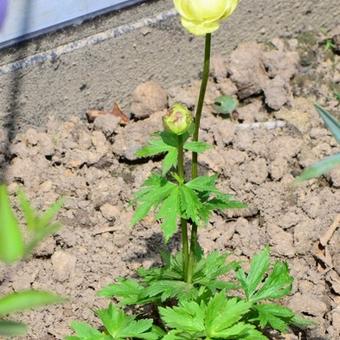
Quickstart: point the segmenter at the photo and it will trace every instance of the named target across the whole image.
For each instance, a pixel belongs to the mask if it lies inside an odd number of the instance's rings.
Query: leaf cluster
[[[200,299],[207,295],[211,295],[222,289],[229,290],[235,288],[235,284],[219,279],[237,267],[237,263],[234,262],[226,263],[227,255],[223,255],[217,252],[213,252],[202,258],[195,264],[192,283],[188,283],[184,281],[184,275],[182,263],[182,254],[178,253],[175,257],[168,254],[163,255],[164,266],[147,269],[141,268],[138,272],[140,280],[136,280],[120,278],[117,282],[106,287],[99,291],[98,295],[104,297],[113,297],[119,300],[122,305],[141,305],[151,303],[159,304],[167,301],[171,299],[179,300],[188,298],[193,299]]]
[[[177,178],[178,183],[174,183],[162,176],[153,173],[144,183],[141,189],[135,195],[134,202],[138,205],[132,220],[133,225],[144,219],[151,210],[155,211],[156,220],[160,222],[166,242],[176,233],[178,225],[178,221],[182,218],[187,220],[199,226],[206,224],[212,212],[220,210],[238,208],[244,208],[246,205],[235,200],[232,195],[227,195],[219,191],[216,186],[217,176],[200,176],[186,183]]]
[[[136,152],[137,157],[143,158],[152,157],[159,155],[165,155],[162,164],[162,175],[165,176],[172,168],[177,166],[178,151],[179,143],[178,136],[172,133],[167,131],[163,131],[154,134],[153,138],[150,140],[146,146]],[[210,149],[210,145],[203,142],[197,141],[188,141],[189,135],[191,134],[187,133],[183,135],[184,144],[183,147],[185,150],[194,152],[198,153],[202,153]]]
[[[105,331],[101,332],[87,325],[80,323],[73,323],[72,327],[76,332],[76,336],[66,338],[66,340],[84,340],[91,339],[96,340],[136,338],[143,339],[183,340],[188,339],[241,339],[256,340],[267,339],[263,331],[269,328],[282,332],[286,332],[290,326],[304,327],[309,326],[309,322],[297,316],[292,310],[273,301],[291,293],[292,285],[292,279],[286,263],[277,261],[271,266],[269,248],[265,248],[251,260],[249,271],[246,273],[238,263],[226,261],[227,256],[216,252],[211,253],[197,262],[194,271],[192,285],[183,281],[182,259],[181,254],[174,256],[167,254],[163,255],[164,266],[159,268],[143,269],[139,270],[140,280],[120,279],[115,283],[101,290],[98,295],[105,297],[113,297],[119,301],[121,306],[142,305],[151,303],[158,306],[157,326],[153,325],[152,320],[136,320],[111,305],[107,310],[101,310],[96,313],[104,324]],[[233,270],[236,274],[236,282],[222,281],[221,277]],[[129,323],[128,331],[123,327]],[[237,289],[237,294],[230,293]]]

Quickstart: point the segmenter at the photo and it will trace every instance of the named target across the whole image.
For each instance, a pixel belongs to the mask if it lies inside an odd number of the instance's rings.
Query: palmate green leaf
[[[277,299],[282,297],[291,293],[292,288],[293,278],[289,273],[289,269],[287,263],[277,261],[274,265],[273,270],[265,281],[263,285],[253,297],[252,300],[257,301],[269,299]]]
[[[16,321],[4,320],[0,320],[0,336],[11,337],[18,336],[22,336],[26,333],[27,329],[26,325],[22,323],[14,322]]]
[[[278,261],[275,263],[271,272],[269,272],[269,249],[266,248],[255,256],[251,262],[250,270],[247,276],[241,268],[237,272],[237,277],[244,291],[248,301],[255,302],[271,299],[277,299],[289,294],[292,288],[293,277],[290,275],[287,263]]]
[[[193,286],[192,284],[189,284],[183,281],[167,280],[161,280],[153,282],[150,286],[146,288],[146,295],[150,297],[154,297],[159,296],[162,303],[170,298],[185,299],[183,298],[189,299],[193,299],[197,297],[199,293]]]
[[[24,240],[16,217],[13,212],[11,208],[9,199],[6,187],[4,185],[0,185],[0,260],[6,263],[12,263],[16,261],[21,259],[24,255]]]
[[[158,135],[156,135],[156,138],[151,139],[148,144],[148,145],[142,148],[136,152],[136,156],[141,158],[146,157],[150,157],[171,151],[172,149],[176,149],[176,147],[172,145],[165,143],[163,139]]]
[[[111,284],[100,290],[96,295],[103,297],[113,297],[118,298],[122,305],[126,305],[144,304],[147,300],[147,296],[145,293],[145,287],[138,283],[136,280],[119,278],[115,284]]]
[[[286,332],[294,317],[295,317],[295,313],[290,309],[277,304],[257,304],[254,308],[258,314],[258,315],[254,320],[259,322],[259,326],[263,329],[269,326],[281,332]]]
[[[162,165],[162,175],[164,176],[169,172],[171,168],[177,166],[178,153],[177,149],[174,149],[169,151],[163,160]]]
[[[60,297],[54,294],[43,291],[28,290],[9,294],[1,298],[0,299],[0,317],[8,314],[38,307],[50,304],[57,304],[65,301]]]
[[[251,261],[250,268],[248,275],[245,274],[241,267],[237,272],[237,277],[243,289],[248,300],[252,298],[256,291],[259,285],[263,280],[265,275],[269,268],[270,262],[270,251],[268,246],[259,253],[255,255]]]
[[[186,142],[183,147],[184,147],[185,150],[191,151],[199,154],[203,153],[211,148],[211,145],[201,141],[192,141],[190,142]]]
[[[243,315],[250,311],[251,303],[234,298],[230,299],[226,299],[225,292],[223,291],[214,296],[209,302],[207,306],[205,323],[208,336],[214,338],[227,338],[232,336],[239,337],[246,335],[250,330],[254,328],[252,325],[248,325],[243,323],[239,323]]]
[[[199,193],[202,201],[203,205],[200,210],[201,214],[201,218],[203,221],[207,221],[209,217],[211,211],[214,211],[228,209],[239,209],[247,207],[245,204],[238,201],[235,201],[232,195],[228,195],[221,192],[219,190],[216,186],[217,176],[215,175],[213,176],[201,176],[194,179],[186,184],[186,186],[194,191]]]
[[[96,329],[90,326],[85,323],[79,322],[72,322],[71,324],[71,328],[75,331],[76,335],[77,336],[69,336],[64,339],[67,340],[112,340],[112,336],[106,335],[100,332]]]
[[[319,105],[315,103],[315,107],[322,119],[327,127],[331,132],[337,141],[339,144],[340,142],[340,122],[329,112]]]
[[[155,174],[149,177],[144,183],[142,187],[135,195],[134,201],[136,202],[138,206],[134,215],[132,219],[132,225],[137,223],[146,217],[150,210],[157,208],[162,201],[168,197],[173,189],[177,186],[163,177]]]
[[[181,216],[186,219],[193,221],[196,225],[200,224],[202,217],[202,213],[204,209],[204,207],[196,193],[186,185],[180,185],[179,188],[179,198],[180,202]]]
[[[305,181],[309,180],[313,178],[316,178],[324,174],[325,174],[333,169],[338,166],[340,166],[340,153],[337,153],[337,154],[327,157],[320,161],[305,169],[300,176],[299,175],[296,179],[298,182]]]
[[[135,338],[139,339],[143,339],[146,334],[151,332],[152,326],[153,321],[148,319],[142,320],[136,320],[132,317],[127,315],[122,311],[110,304],[107,309],[101,309],[97,311],[97,314],[101,320],[107,332],[115,339]]]
[[[186,183],[186,186],[193,190],[204,193],[207,192],[212,193],[216,193],[220,191],[216,188],[217,175],[212,175],[214,176],[200,176]]]
[[[212,252],[205,257],[198,261],[194,269],[193,279],[193,283],[196,284],[202,285],[208,288],[213,291],[224,289],[229,289],[236,288],[234,284],[226,281],[222,281],[218,280],[218,278],[236,268],[237,264],[236,262],[226,263],[227,254],[221,254],[218,251]]]
[[[250,339],[268,339],[256,330],[254,325],[248,324],[242,321],[242,317],[249,312],[251,306],[251,302],[241,301],[236,298],[230,299],[226,298],[224,290],[214,296],[206,304],[203,300],[200,304],[194,301],[180,301],[178,306],[163,308],[158,308],[163,321],[169,329],[169,334],[173,335],[165,339]]]
[[[162,164],[162,172],[164,176],[169,172],[171,168],[177,166],[178,150],[178,137],[172,133],[163,131],[165,132],[155,134],[155,137],[149,141],[148,145],[137,151],[136,156],[143,158],[147,157],[151,157],[162,154],[166,154]]]
[[[177,222],[180,215],[179,189],[178,187],[174,187],[167,198],[162,202],[160,208],[156,217],[157,219],[162,221],[161,227],[165,238],[165,242],[168,242],[171,237],[176,233],[178,227]]]
[[[172,328],[192,334],[199,334],[205,332],[205,313],[206,307],[203,303],[199,304],[193,301],[180,301],[179,305],[172,308],[167,307],[167,308],[160,307],[159,310],[162,320],[166,323],[168,327]]]

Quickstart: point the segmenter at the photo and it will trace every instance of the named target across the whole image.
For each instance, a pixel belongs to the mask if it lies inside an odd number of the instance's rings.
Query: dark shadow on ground
[[[7,168],[11,157],[11,148],[13,141],[17,135],[18,129],[18,117],[20,113],[19,110],[20,96],[22,89],[22,70],[17,71],[12,73],[12,78],[8,89],[9,97],[8,104],[9,102],[8,113],[4,120],[3,128],[5,129],[5,134],[6,138],[4,143],[1,145],[0,154],[4,157],[0,157],[0,183],[4,183],[6,179]],[[20,32],[24,35],[28,28],[30,23],[31,18],[32,0],[26,0],[25,3],[24,14],[25,12],[24,21],[17,23],[20,27]],[[16,60],[22,59],[25,55],[26,48],[24,47],[17,49],[18,53],[16,53]]]

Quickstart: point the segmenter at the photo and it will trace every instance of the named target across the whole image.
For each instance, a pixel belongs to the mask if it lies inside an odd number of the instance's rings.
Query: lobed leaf
[[[72,322],[71,324],[71,328],[75,331],[76,335],[77,336],[69,336],[64,339],[66,340],[112,340],[111,336],[106,335],[100,332],[96,329],[84,323],[80,322]]]
[[[192,141],[190,142],[186,142],[183,147],[184,147],[185,150],[191,151],[199,154],[203,153],[211,148],[211,145],[201,141]]]
[[[252,298],[256,291],[259,285],[263,280],[265,275],[269,268],[270,262],[270,254],[269,247],[265,247],[259,254],[255,255],[251,261],[250,265],[250,269],[247,277],[244,272],[241,268],[237,271],[237,277],[245,293],[248,300]]]
[[[112,304],[111,303],[107,309],[101,309],[97,311],[97,314],[103,323],[106,330],[114,339],[127,338],[134,338],[143,339],[147,332],[151,330],[153,321],[148,319],[136,321],[133,317],[127,315],[122,311],[116,308]]]
[[[192,284],[189,284],[183,281],[167,280],[160,280],[154,282],[150,284],[150,286],[146,288],[146,295],[150,297],[160,296],[160,300],[163,302],[171,298],[184,299],[184,298],[189,299],[193,299],[198,295]]]
[[[158,175],[152,175],[145,181],[142,187],[135,195],[135,201],[137,202],[138,206],[137,210],[136,210],[132,219],[132,225],[133,225],[144,219],[151,209],[157,208],[160,203],[169,196],[172,190],[176,188],[176,185],[170,182],[166,179]]]
[[[109,285],[98,292],[97,295],[103,297],[113,297],[118,298],[123,305],[131,305],[143,303],[146,298],[145,291],[145,287],[139,284],[136,280],[119,278],[117,281],[117,283]]]
[[[196,333],[205,332],[205,312],[206,306],[203,304],[199,305],[199,304],[193,301],[181,301],[178,306],[171,308],[167,307],[167,308],[160,307],[159,310],[162,319],[169,327],[177,329],[183,331],[195,334]]]
[[[170,193],[168,197],[162,202],[160,208],[156,217],[157,219],[162,221],[161,227],[165,238],[165,242],[168,242],[171,237],[176,233],[178,227],[177,222],[180,215],[179,196],[179,190],[176,186]]]
[[[207,334],[209,337],[224,338],[235,336],[235,337],[245,335],[250,330],[254,328],[252,325],[248,325],[243,323],[239,323],[243,315],[247,313],[250,309],[251,305],[249,302],[243,301],[236,298],[226,299],[224,290],[214,296],[209,302],[206,311],[206,321]]]
[[[274,265],[273,269],[271,273],[265,281],[262,287],[256,293],[253,297],[251,301],[258,301],[268,299],[277,299],[289,294],[292,289],[293,277],[289,273],[289,271],[287,263],[277,261]]]
[[[178,152],[177,148],[178,146],[178,137],[171,133],[167,132],[164,132],[156,134],[156,138],[151,139],[148,144],[148,145],[137,151],[136,156],[144,158],[147,157],[151,157],[162,154],[167,154],[163,160],[162,165],[162,174],[165,175],[169,172],[171,168],[177,166],[177,162]]]

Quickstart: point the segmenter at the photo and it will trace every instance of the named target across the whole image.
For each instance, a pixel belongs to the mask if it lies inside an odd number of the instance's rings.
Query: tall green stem
[[[206,35],[205,42],[205,53],[203,71],[201,86],[200,91],[199,98],[196,111],[195,120],[195,125],[193,137],[193,141],[198,141],[200,125],[203,108],[206,91],[209,77],[210,67],[211,43],[211,35],[210,33]],[[196,178],[198,175],[198,154],[193,151],[192,158],[192,179]]]
[[[207,34],[205,38],[205,51],[202,80],[200,91],[199,98],[196,111],[195,120],[195,125],[193,137],[193,141],[198,141],[199,137],[200,124],[201,120],[204,102],[209,77],[210,67],[211,45],[211,34]],[[195,260],[195,256],[197,244],[197,225],[193,224],[192,226],[190,248],[190,252],[188,266],[188,271],[187,282],[191,283],[192,281],[193,269]],[[198,154],[194,152],[192,154],[192,180],[198,176]]]
[[[185,219],[181,219],[182,244],[183,267],[184,279],[187,280],[188,274],[189,252],[189,248],[188,231],[187,222]],[[184,165],[184,156],[183,143],[184,145],[183,135],[179,135],[178,138],[178,161],[177,172],[180,179],[184,182],[185,178]]]

